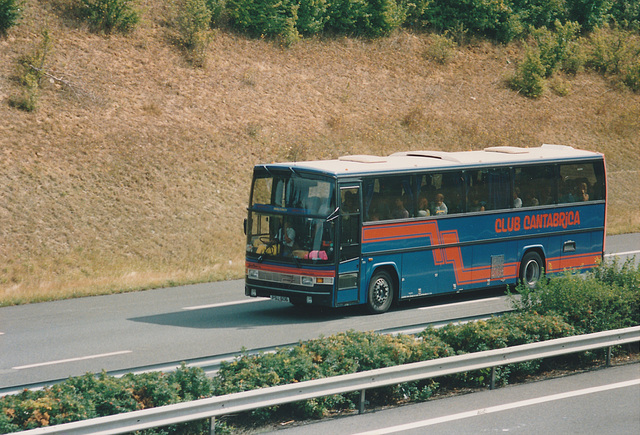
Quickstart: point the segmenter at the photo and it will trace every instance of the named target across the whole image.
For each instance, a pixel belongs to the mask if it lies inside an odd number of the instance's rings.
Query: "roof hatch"
[[[367,163],[384,163],[387,161],[386,158],[377,156],[369,155],[350,155],[346,156],[340,156],[337,160],[350,162]]]
[[[449,161],[455,162],[459,162],[459,160],[453,156],[448,152],[432,151],[410,151],[406,152],[400,152],[392,154],[392,156],[422,157],[427,158],[431,158]]]
[[[529,153],[529,149],[527,148],[518,147],[512,146],[496,146],[498,147],[493,147],[485,148],[484,151],[487,152],[492,152],[510,154],[525,154]]]

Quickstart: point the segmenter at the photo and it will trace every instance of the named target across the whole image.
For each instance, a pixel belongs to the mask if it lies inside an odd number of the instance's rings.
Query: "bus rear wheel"
[[[391,307],[394,297],[395,292],[393,279],[388,272],[383,270],[375,273],[369,284],[367,306],[369,312],[375,314],[380,314],[386,312]]]
[[[525,254],[520,265],[520,278],[523,284],[530,289],[533,289],[541,279],[544,271],[543,261],[540,255],[534,251],[530,251]]]

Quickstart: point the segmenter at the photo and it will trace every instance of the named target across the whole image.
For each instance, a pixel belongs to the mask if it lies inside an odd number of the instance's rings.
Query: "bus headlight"
[[[248,269],[247,273],[247,277],[251,279],[258,279],[258,270],[254,269]]]
[[[302,285],[309,286],[313,286],[315,283],[315,279],[314,277],[306,276],[302,276],[301,283]]]

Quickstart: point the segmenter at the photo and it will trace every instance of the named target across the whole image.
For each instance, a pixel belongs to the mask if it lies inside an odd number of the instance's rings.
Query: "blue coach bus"
[[[384,157],[361,155],[346,156],[333,160],[255,165],[245,230],[247,235],[245,295],[253,297],[267,297],[297,305],[314,304],[334,307],[363,304],[373,313],[386,312],[395,301],[523,283],[533,287],[544,273],[552,274],[567,269],[590,269],[602,260],[605,240],[606,196],[604,155],[560,145],[543,145],[534,148],[496,147],[464,152],[417,151],[401,152]]]

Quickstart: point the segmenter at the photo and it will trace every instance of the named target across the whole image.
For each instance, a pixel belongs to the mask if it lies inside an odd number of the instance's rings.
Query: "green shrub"
[[[299,0],[298,18],[296,23],[296,27],[299,32],[304,35],[312,35],[321,33],[324,29],[325,25],[329,19],[328,10],[329,5],[327,0]]]
[[[563,26],[559,21],[555,21],[555,31],[548,30],[546,27],[532,30],[532,35],[540,53],[540,59],[545,69],[545,77],[549,77],[568,59],[570,52],[570,44],[576,40],[580,28],[579,24],[570,21]]]
[[[461,325],[450,324],[438,330],[428,329],[419,335],[425,342],[439,341],[446,344],[449,353],[460,354],[470,353],[502,348],[569,336],[574,334],[574,329],[559,316],[544,316],[530,312],[510,313],[484,321],[472,322]],[[491,368],[466,373],[462,373],[437,380],[443,388],[448,388],[480,387],[489,384]],[[505,385],[514,379],[539,372],[542,363],[538,360],[496,368],[496,384]]]
[[[207,5],[206,0],[183,0],[178,3],[178,9],[176,19],[176,25],[178,29],[180,37],[180,42],[186,49],[193,50],[199,43],[201,34],[205,33],[209,29],[212,13]]]
[[[612,18],[617,24],[624,28],[634,29],[636,30],[640,29],[640,2],[636,0],[616,0],[611,9]]]
[[[21,17],[22,13],[23,1],[21,0],[0,0],[0,36],[4,36],[10,28],[16,25]]]
[[[508,42],[522,32],[522,25],[517,15],[513,13],[508,0],[461,0],[454,2],[447,0],[435,0],[425,9],[424,17],[431,27],[441,31],[450,30],[462,27],[474,33],[490,37],[502,42]]]
[[[615,0],[565,0],[568,11],[568,19],[571,21],[576,21],[586,30],[591,30],[601,26],[609,20],[610,15],[609,13],[613,5]]]
[[[607,28],[597,29],[590,36],[590,40],[592,48],[588,58],[588,66],[604,74],[618,74],[625,59],[625,52],[627,51],[626,34],[618,31],[611,31]]]
[[[0,433],[10,432],[110,415],[142,409],[166,405],[211,395],[211,382],[200,368],[186,368],[183,364],[178,370],[169,375],[158,372],[139,374],[128,374],[120,378],[109,376],[104,372],[97,375],[89,373],[83,376],[75,377],[40,391],[32,391],[26,390],[19,394],[0,398]],[[193,422],[164,428],[162,432],[167,434],[178,433],[204,433],[207,422]]]
[[[299,37],[296,27],[298,6],[296,0],[227,0],[226,6],[232,26],[237,29],[246,32],[250,35],[256,37],[277,37],[288,43],[295,42]]]
[[[205,0],[206,5],[210,12],[211,13],[210,24],[212,27],[218,23],[221,19],[225,10],[226,4],[226,0]]]
[[[329,3],[327,11],[329,18],[324,28],[333,33],[361,36],[375,37],[387,35],[400,26],[404,21],[406,17],[405,8],[394,0],[337,0]]]
[[[372,37],[376,37],[388,35],[394,30],[401,26],[406,18],[406,11],[394,0],[368,0],[368,16],[359,30],[359,33]]]
[[[454,56],[457,45],[453,39],[445,35],[435,34],[430,39],[430,43],[426,50],[426,56],[431,59],[441,64],[446,64]]]
[[[578,334],[589,333],[640,325],[640,266],[635,267],[628,261],[621,267],[615,263],[603,265],[591,272],[586,279],[582,276],[568,273],[563,276],[542,280],[538,286],[531,290],[519,285],[518,290],[522,298],[518,301],[514,300],[514,307],[521,311],[534,311],[541,314],[562,316],[566,322],[573,326]]]
[[[421,28],[429,26],[427,11],[433,0],[400,0],[398,3],[403,10],[405,15],[405,20],[403,24],[408,27]]]
[[[565,0],[512,0],[513,13],[517,15],[519,19],[523,24],[534,28],[547,27],[552,27],[557,20],[561,21],[565,20],[567,13]]]
[[[101,31],[109,34],[116,31],[124,33],[131,31],[140,22],[140,14],[136,8],[135,0],[78,0],[77,8],[80,16],[87,20],[87,21],[94,31]]]
[[[633,32],[616,29],[603,28],[597,29],[590,35],[591,50],[587,56],[586,66],[591,68],[603,74],[610,76],[616,81],[623,83],[638,93],[638,75],[640,52],[640,39]]]
[[[211,381],[206,375],[204,371],[198,368],[190,368],[183,362],[178,370],[171,373],[167,376],[167,382],[178,387],[177,393],[181,401],[190,401],[212,396],[213,387]]]
[[[3,397],[0,401],[2,411],[0,415],[0,433],[5,433],[25,430],[40,427],[93,418],[97,416],[91,399],[83,397],[78,392],[66,385],[62,384],[53,387],[49,390],[39,391],[32,391],[26,390],[17,395]]]
[[[557,96],[563,97],[568,96],[571,92],[571,84],[567,81],[559,77],[555,77],[550,80],[549,87]]]
[[[211,37],[210,28],[212,17],[212,13],[207,5],[206,0],[181,0],[177,2],[177,9],[175,13],[175,26],[178,33],[177,42],[185,51],[187,59],[195,66],[204,66],[206,63],[207,52]]]
[[[540,58],[540,51],[529,47],[526,51],[524,60],[519,64],[515,73],[508,81],[509,86],[514,90],[521,93],[526,96],[532,98],[538,98],[543,95],[545,88],[545,82],[544,78],[546,74],[546,70]]]
[[[22,92],[20,96],[11,97],[9,101],[9,105],[28,112],[36,111],[38,105],[40,90],[40,85],[45,73],[46,61],[53,48],[53,41],[47,29],[42,30],[42,39],[32,51],[20,57],[18,61],[18,69],[17,76],[22,86]]]
[[[451,354],[446,346],[438,341],[435,346],[424,342],[416,342],[413,338],[406,336],[386,336],[368,332],[349,331],[328,337],[302,343],[290,349],[281,349],[274,353],[255,355],[244,355],[231,362],[223,363],[214,382],[214,394],[220,395],[260,388],[363,371],[445,356]],[[250,414],[252,419],[262,421],[276,414],[283,418],[317,418],[333,410],[356,408],[357,393],[346,394],[314,399],[315,400],[255,411]],[[431,380],[408,385],[388,387],[368,392],[367,396],[369,401],[382,403],[392,400],[397,400],[408,394],[418,398],[428,398],[436,387]]]
[[[635,63],[631,63],[624,68],[623,73],[623,83],[635,92],[640,92],[640,59],[636,59]]]
[[[366,0],[336,0],[329,3],[328,9],[329,19],[324,28],[329,31],[340,34],[357,34],[361,24],[367,15],[368,4]]]
[[[560,70],[568,74],[574,75],[574,76],[583,71],[586,61],[586,53],[584,48],[584,44],[580,39],[576,39],[567,44],[564,58],[563,58],[560,66]]]

